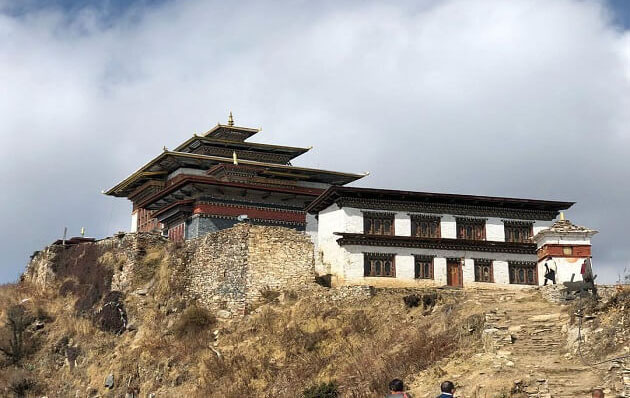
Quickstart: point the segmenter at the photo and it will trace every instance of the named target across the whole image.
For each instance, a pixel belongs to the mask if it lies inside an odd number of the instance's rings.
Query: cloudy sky
[[[61,237],[65,225],[74,236],[85,226],[90,236],[103,237],[130,227],[130,202],[100,194],[159,153],[226,119],[231,109],[238,125],[264,127],[257,140],[267,143],[315,147],[293,164],[353,172],[371,171],[359,186],[577,201],[567,215],[572,221],[601,230],[594,240],[594,264],[603,280],[611,283],[630,261],[630,165],[630,12],[625,1],[514,0],[374,1],[240,1],[95,1],[92,6],[83,1],[0,0],[0,217],[0,282],[16,280],[32,252]]]

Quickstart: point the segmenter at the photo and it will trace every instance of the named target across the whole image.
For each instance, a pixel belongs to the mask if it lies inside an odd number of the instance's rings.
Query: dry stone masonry
[[[187,282],[186,287],[189,297],[196,300],[210,308],[234,315],[246,313],[249,307],[257,301],[265,290],[284,291],[294,289],[313,288],[315,278],[312,240],[306,234],[289,228],[258,226],[247,224],[240,224],[230,229],[224,230],[185,242],[186,255],[180,261],[186,261]]]
[[[184,271],[175,273],[182,283],[186,296],[215,311],[221,318],[245,314],[250,307],[257,302],[265,290],[278,291],[300,290],[319,287],[315,283],[313,244],[308,235],[295,229],[280,227],[258,226],[243,223],[200,238],[178,243],[178,255],[168,255],[167,245],[174,245],[159,235],[150,233],[123,234],[95,242],[84,243],[72,246],[52,245],[35,255],[29,264],[23,279],[42,285],[61,283],[68,278],[75,280],[80,284],[96,285],[101,296],[111,290],[128,291],[132,286],[132,279],[143,272],[142,267],[146,267],[145,257],[149,251],[160,251],[172,269]]]

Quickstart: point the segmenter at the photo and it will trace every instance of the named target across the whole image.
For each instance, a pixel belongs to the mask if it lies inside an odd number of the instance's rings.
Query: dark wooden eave
[[[290,160],[307,152],[312,148],[284,146],[230,140],[224,139],[220,139],[202,136],[194,136],[189,139],[174,149],[175,152],[191,152],[200,145],[207,145],[221,147],[236,150],[244,150],[267,153],[273,153],[289,155]]]
[[[108,195],[120,197],[126,197],[138,187],[147,181],[153,179],[164,180],[167,175],[180,168],[190,168],[206,170],[217,164],[234,163],[232,158],[171,151],[165,151],[150,161],[138,170],[112,188],[104,193]],[[239,164],[255,167],[279,178],[302,179],[312,182],[318,182],[335,185],[343,185],[364,177],[365,175],[285,165],[247,160],[238,160]]]
[[[192,194],[196,191],[200,192],[199,186],[210,186],[240,188],[265,192],[284,193],[290,195],[298,195],[312,198],[317,196],[321,193],[321,189],[292,186],[270,186],[233,182],[221,181],[211,177],[190,175],[181,175],[173,179],[168,186],[162,190],[151,195],[137,205],[139,207],[154,210],[162,209],[166,206],[178,201],[190,199]]]
[[[371,235],[354,233],[334,233],[340,237],[337,242],[340,246],[357,245],[364,246],[397,247],[416,248],[440,250],[454,250],[501,253],[529,254],[536,255],[536,244],[532,243],[501,242],[497,241],[453,239],[449,238],[427,238],[400,236]]]
[[[345,201],[359,202],[363,201],[387,203],[395,206],[400,204],[400,210],[405,210],[405,205],[414,204],[434,205],[438,204],[456,206],[473,206],[481,208],[503,208],[517,210],[553,212],[567,209],[572,206],[574,202],[511,198],[454,194],[407,191],[379,189],[334,186],[327,189],[323,194],[310,204],[306,211],[315,214],[333,204]],[[397,210],[391,207],[387,210]]]
[[[234,140],[243,141],[260,132],[261,129],[236,126],[217,124],[217,125],[205,133],[203,135],[212,138],[227,139]]]

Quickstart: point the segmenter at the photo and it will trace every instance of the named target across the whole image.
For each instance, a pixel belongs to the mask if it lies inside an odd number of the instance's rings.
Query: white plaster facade
[[[138,211],[136,210],[132,212],[131,223],[130,233],[134,233],[138,231]]]
[[[569,249],[571,254],[558,253],[554,255],[541,255],[538,262],[539,284],[544,285],[545,263],[550,262],[555,263],[556,269],[556,283],[561,283],[567,281],[583,281],[581,272],[583,263],[590,255],[591,237],[598,233],[592,229],[575,225],[569,221],[564,219],[563,213],[559,220],[548,228],[539,231],[535,233],[534,237],[538,250],[543,253],[547,252],[546,247],[553,246]],[[588,246],[588,250],[573,250],[577,247],[583,249]]]
[[[536,254],[526,254],[491,252],[456,250],[444,250],[402,247],[348,245],[340,246],[336,241],[341,237],[334,233],[347,233],[364,234],[363,213],[376,211],[345,206],[341,207],[334,203],[318,213],[317,220],[308,218],[307,223],[307,231],[318,231],[314,236],[316,251],[316,271],[321,274],[331,274],[334,284],[364,284],[388,286],[421,286],[428,285],[441,286],[447,284],[447,258],[463,259],[462,278],[464,286],[507,285],[514,287],[522,287],[531,285],[510,285],[509,270],[509,262],[531,262],[533,266],[537,260]],[[395,277],[364,277],[364,253],[382,253],[395,254]],[[414,279],[415,255],[433,256],[433,279]],[[394,213],[394,235],[399,236],[411,236],[411,217],[413,213],[398,211],[383,211],[389,213]],[[486,241],[505,242],[504,219],[498,218],[486,218]],[[456,218],[460,215],[448,214],[437,214],[440,218],[440,226],[441,238],[457,239]],[[492,260],[493,283],[475,282],[475,259]],[[537,233],[549,227],[551,221],[533,220],[533,231]],[[538,280],[545,279],[540,276]]]

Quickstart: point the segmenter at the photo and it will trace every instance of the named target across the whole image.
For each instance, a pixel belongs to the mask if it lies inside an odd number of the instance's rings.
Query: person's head
[[[592,398],[604,398],[605,395],[602,389],[596,388],[598,389],[593,389],[592,394]]]
[[[389,384],[389,390],[392,392],[402,392],[404,389],[404,385],[402,380],[398,379],[393,379]]]
[[[444,381],[441,385],[441,392],[444,393],[448,393],[453,394],[455,390],[455,387],[453,382],[449,381]]]

